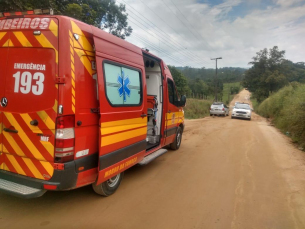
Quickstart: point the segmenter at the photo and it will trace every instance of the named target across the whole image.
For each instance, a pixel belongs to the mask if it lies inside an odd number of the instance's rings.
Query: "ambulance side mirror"
[[[184,95],[182,95],[179,102],[179,106],[184,107],[186,103],[186,96]]]

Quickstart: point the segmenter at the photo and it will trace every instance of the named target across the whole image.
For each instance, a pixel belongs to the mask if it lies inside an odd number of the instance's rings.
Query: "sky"
[[[177,66],[189,66],[199,68],[215,68],[215,61],[211,58],[222,57],[218,62],[218,67],[239,67],[248,68],[252,66],[248,64],[257,53],[264,48],[270,49],[274,46],[278,46],[280,50],[286,50],[285,58],[295,62],[305,62],[305,0],[149,0],[116,0],[116,2],[125,4],[128,15],[128,23],[133,29],[132,34],[126,40],[142,48],[147,48],[152,53],[164,60],[166,64]]]

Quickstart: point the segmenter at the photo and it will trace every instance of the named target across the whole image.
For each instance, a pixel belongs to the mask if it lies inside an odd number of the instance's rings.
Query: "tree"
[[[254,60],[248,64],[254,65],[245,73],[245,77],[242,83],[244,87],[248,88],[252,93],[255,98],[260,102],[269,96],[270,93],[276,91],[287,83],[285,76],[281,72],[282,64],[284,60],[285,51],[280,51],[276,45],[271,49],[264,49],[256,53],[256,56],[252,58]]]
[[[50,0],[46,1],[36,0],[1,0],[0,8],[0,12],[19,10],[38,9],[49,8],[53,8],[55,14],[57,14],[69,16],[100,28],[107,31],[112,34],[121,38],[124,39],[132,34],[132,28],[128,24],[127,19],[128,15],[124,4],[117,5],[115,0]]]
[[[176,88],[179,95],[186,95],[190,93],[190,89],[188,85],[186,77],[178,70],[174,67],[172,66],[168,66],[169,69],[174,79]]]

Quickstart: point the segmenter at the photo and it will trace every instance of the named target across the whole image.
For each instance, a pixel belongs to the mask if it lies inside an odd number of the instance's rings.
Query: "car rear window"
[[[213,105],[210,107],[215,108],[222,108],[222,105]]]

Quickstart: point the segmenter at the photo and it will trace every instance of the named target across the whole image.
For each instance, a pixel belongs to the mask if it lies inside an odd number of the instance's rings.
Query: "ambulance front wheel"
[[[170,148],[174,150],[180,149],[179,148],[181,144],[182,138],[182,130],[180,126],[179,126],[177,130],[177,131],[176,135],[175,140],[174,142],[170,144]]]
[[[121,182],[123,178],[124,172],[117,174],[117,175],[102,183],[98,185],[96,185],[96,182],[92,184],[93,190],[98,194],[106,197],[111,195],[117,190],[120,185]]]

